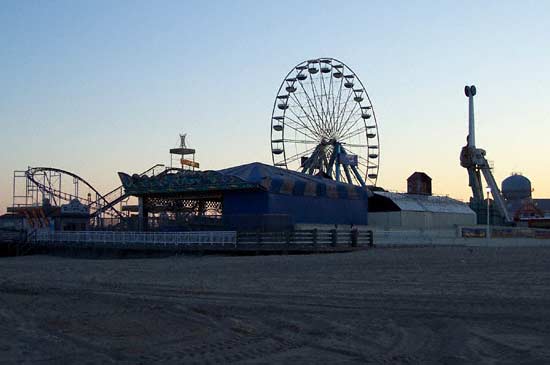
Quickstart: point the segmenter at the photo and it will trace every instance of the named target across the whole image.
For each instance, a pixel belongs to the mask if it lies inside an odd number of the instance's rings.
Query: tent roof
[[[331,198],[364,199],[367,197],[367,190],[361,187],[349,184],[338,182],[319,176],[315,176],[302,173],[264,164],[257,162],[246,164],[220,170],[218,171],[224,175],[237,177],[249,183],[259,184],[267,190],[273,193],[313,196],[325,196]]]

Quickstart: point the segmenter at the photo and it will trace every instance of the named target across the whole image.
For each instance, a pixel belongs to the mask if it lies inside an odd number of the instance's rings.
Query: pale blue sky
[[[146,1],[2,1],[0,15],[0,212],[11,200],[12,170],[44,165],[68,169],[84,177],[103,191],[118,185],[116,171],[139,172],[156,163],[168,163],[168,149],[176,144],[179,132],[186,131],[204,169],[215,169],[252,161],[271,162],[269,138],[272,102],[282,79],[295,64],[314,57],[334,57],[346,63],[358,74],[370,94],[379,121],[381,145],[380,185],[393,190],[405,190],[405,178],[416,169],[432,175],[435,193],[468,199],[467,172],[459,166],[458,155],[467,135],[467,100],[462,91],[464,84],[476,83],[479,92],[476,101],[479,146],[488,150],[488,158],[495,161],[495,174],[498,182],[515,170],[531,178],[536,197],[550,197],[548,140],[550,135],[550,28],[548,24],[550,2],[408,1],[307,2],[281,1]]]

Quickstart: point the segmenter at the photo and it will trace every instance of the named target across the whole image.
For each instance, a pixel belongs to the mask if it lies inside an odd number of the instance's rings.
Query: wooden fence
[[[241,246],[252,245],[259,247],[270,245],[273,246],[286,246],[289,248],[299,247],[306,248],[343,248],[370,247],[374,247],[373,234],[370,230],[365,231],[353,230],[346,231],[338,230],[325,230],[313,229],[311,230],[300,230],[277,232],[237,232],[237,244]]]

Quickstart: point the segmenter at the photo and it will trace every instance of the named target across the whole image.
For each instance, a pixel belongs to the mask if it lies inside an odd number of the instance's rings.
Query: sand
[[[335,363],[408,363],[423,364],[518,363],[541,364],[550,363],[550,248],[460,248],[435,248],[377,249],[353,253],[279,256],[188,256],[142,259],[85,259],[36,255],[24,257],[0,258],[0,362],[5,363],[175,363],[240,363],[244,364],[293,363],[302,364]]]

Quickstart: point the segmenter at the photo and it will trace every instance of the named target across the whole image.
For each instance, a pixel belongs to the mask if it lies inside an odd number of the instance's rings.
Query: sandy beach
[[[312,364],[323,363],[421,363],[468,364],[472,363],[541,364],[550,362],[550,248],[478,248],[448,247],[438,248],[377,249],[352,253],[332,254],[268,256],[187,256],[141,259],[88,259],[42,255],[0,258],[0,363],[73,363],[86,364],[109,363],[234,363],[253,364],[286,363]]]

